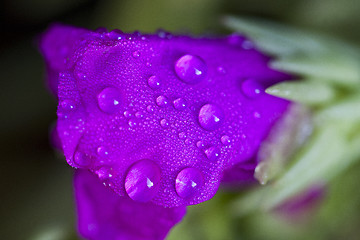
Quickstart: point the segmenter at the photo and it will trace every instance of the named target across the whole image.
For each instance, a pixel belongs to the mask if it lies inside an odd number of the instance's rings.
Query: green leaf
[[[334,100],[336,96],[336,93],[333,87],[327,84],[314,80],[308,80],[304,81],[294,81],[282,82],[278,84],[272,86],[266,89],[266,93],[279,97],[302,103],[309,105],[315,105],[326,104]]]

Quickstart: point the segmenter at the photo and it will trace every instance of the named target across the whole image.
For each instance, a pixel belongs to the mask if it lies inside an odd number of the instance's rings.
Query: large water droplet
[[[192,197],[197,194],[203,185],[203,178],[202,173],[198,170],[194,168],[185,168],[177,175],[175,185],[176,191],[179,196],[183,198],[188,198]]]
[[[206,77],[207,73],[207,66],[206,64],[200,57],[188,54],[183,56],[176,61],[175,66],[175,71],[177,75],[183,82],[191,84],[195,84],[202,81]]]
[[[157,164],[152,161],[148,160],[141,160],[131,166],[126,176],[125,183],[125,189],[130,198],[136,201],[143,202],[147,202],[151,200],[157,193],[159,188],[160,182],[160,169]]]
[[[178,98],[174,100],[173,103],[175,109],[181,111],[183,111],[186,107],[186,103],[184,99],[182,98]]]
[[[213,146],[205,150],[205,154],[209,160],[216,161],[220,156],[221,152],[219,148]]]
[[[255,98],[263,94],[264,90],[263,86],[253,79],[245,79],[241,84],[241,89],[244,94],[245,95],[250,98]]]
[[[155,89],[159,89],[161,86],[161,79],[158,77],[154,75],[148,78],[148,83],[149,87],[155,90]]]
[[[205,104],[205,105],[201,107],[198,118],[199,120],[200,125],[205,129],[210,131],[218,128],[224,120],[224,114],[221,108],[216,105],[212,104]]]
[[[78,151],[76,151],[73,158],[74,164],[78,167],[82,168],[84,167],[88,167],[92,162],[92,157],[82,152]]]
[[[106,88],[99,93],[97,97],[98,103],[99,108],[104,112],[110,114],[115,112],[120,108],[121,104],[121,94],[118,89],[111,87],[107,87],[109,88]]]
[[[166,107],[168,105],[169,101],[167,97],[163,96],[160,96],[156,98],[156,104],[160,107]]]

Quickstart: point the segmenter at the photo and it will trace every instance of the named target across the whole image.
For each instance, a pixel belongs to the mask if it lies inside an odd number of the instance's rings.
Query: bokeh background
[[[62,240],[79,239],[76,235],[74,210],[72,194],[72,169],[68,167],[60,154],[53,150],[49,141],[49,130],[56,117],[56,101],[48,92],[44,84],[44,65],[37,48],[37,39],[51,22],[61,22],[93,29],[103,26],[109,29],[117,28],[126,31],[140,30],[146,32],[153,32],[160,28],[173,32],[199,34],[225,34],[230,33],[221,25],[221,18],[226,15],[259,17],[305,29],[328,34],[360,46],[360,32],[357,28],[360,24],[360,0],[354,0],[176,0],[51,0],[3,0],[0,9],[0,100],[0,151],[1,155],[0,180],[0,239]],[[327,188],[326,197],[313,217],[299,222],[291,222],[277,217],[271,213],[242,216],[234,216],[226,205],[233,194],[226,193],[220,194],[211,201],[189,209],[189,213],[185,220],[171,232],[169,239],[336,239],[358,239],[360,235],[360,194],[358,190],[360,179],[360,163],[343,173]]]

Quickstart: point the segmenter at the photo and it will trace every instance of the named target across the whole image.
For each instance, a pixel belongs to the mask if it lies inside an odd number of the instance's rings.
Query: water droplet
[[[180,132],[178,135],[180,139],[182,139],[186,138],[186,136],[185,132]]]
[[[148,83],[149,87],[155,90],[155,89],[159,89],[161,86],[161,79],[158,77],[154,75],[148,78]]]
[[[218,68],[217,66],[217,72],[220,74],[224,75],[228,72],[226,70],[223,66],[219,66]]]
[[[203,177],[201,172],[198,170],[194,168],[185,168],[178,174],[176,178],[175,185],[176,191],[179,196],[183,198],[190,198],[197,194],[203,185],[204,183]]]
[[[234,33],[230,35],[229,35],[227,39],[228,39],[228,43],[232,45],[239,45],[239,46],[245,41],[245,37],[241,35],[237,34],[239,33]]]
[[[132,113],[129,111],[124,111],[124,115],[127,119],[128,118],[132,117]]]
[[[118,89],[110,87],[106,88],[99,93],[97,97],[98,103],[99,108],[104,112],[110,114],[115,112],[120,108],[121,104],[121,94]]]
[[[221,140],[222,144],[227,145],[229,145],[231,142],[230,137],[226,135],[223,135],[221,138]]]
[[[191,144],[191,140],[188,138],[183,142],[187,145],[190,145]]]
[[[97,149],[97,154],[102,157],[108,157],[109,155],[109,151],[107,147],[103,146],[99,146]]]
[[[148,105],[147,108],[147,112],[152,113],[154,112],[154,107],[152,105]]]
[[[186,103],[184,99],[182,98],[178,98],[174,100],[173,103],[175,109],[181,111],[183,111],[186,107]]]
[[[254,118],[258,118],[257,119],[261,118],[261,116],[259,112],[254,112],[253,114]]]
[[[140,57],[140,52],[138,51],[134,51],[132,54],[134,58],[136,58]]]
[[[253,79],[245,79],[241,84],[241,89],[244,94],[245,95],[250,98],[255,98],[263,94],[264,90],[263,86]]]
[[[166,107],[168,105],[169,101],[168,101],[167,97],[163,96],[160,96],[156,98],[156,104],[160,107]]]
[[[144,115],[143,114],[141,111],[139,111],[135,113],[135,117],[138,118],[143,118]]]
[[[70,100],[64,100],[60,102],[59,106],[62,110],[67,111],[72,111],[76,109],[76,105],[74,101]]]
[[[159,188],[160,182],[160,169],[157,164],[152,161],[148,160],[140,160],[130,167],[125,179],[125,189],[130,198],[135,201],[142,202],[147,202],[151,200],[157,193]]]
[[[58,108],[59,108],[57,114],[59,118],[65,118],[69,117],[66,115],[72,112],[76,109],[76,105],[74,101],[70,100],[64,100],[62,101],[61,101]]]
[[[81,168],[86,167],[92,164],[92,159],[89,155],[79,151],[76,151],[74,155],[73,160],[75,165]]]
[[[160,122],[161,127],[165,128],[169,127],[169,124],[167,120],[165,119],[161,119]]]
[[[122,37],[123,32],[121,30],[115,29],[113,30],[108,33],[108,37],[111,39],[120,40]]]
[[[200,57],[188,54],[183,56],[176,61],[175,66],[175,71],[178,77],[184,82],[190,84],[195,84],[201,82],[206,77],[207,73],[207,66],[206,64]]]
[[[242,47],[247,50],[254,48],[254,43],[249,40],[245,40],[242,44]]]
[[[205,147],[205,143],[203,141],[199,140],[198,142],[197,140],[196,146],[201,149],[203,149]]]
[[[212,104],[205,104],[200,110],[198,118],[199,120],[200,125],[205,129],[210,131],[218,128],[224,120],[224,114],[221,108],[216,105]]]
[[[130,119],[128,122],[129,126],[132,127],[133,127],[137,126],[137,122],[133,119]]]
[[[112,177],[112,174],[109,168],[107,167],[101,167],[100,169],[96,171],[96,173],[98,176],[100,180],[105,180]]]
[[[205,150],[205,154],[209,160],[215,161],[216,160],[220,157],[221,152],[219,148],[213,146]]]

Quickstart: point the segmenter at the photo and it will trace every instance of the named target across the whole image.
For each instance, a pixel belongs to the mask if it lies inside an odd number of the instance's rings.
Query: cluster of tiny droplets
[[[226,114],[223,106],[216,102],[202,100],[197,103],[193,102],[196,97],[200,99],[225,98],[230,94],[223,91],[217,96],[205,95],[195,87],[201,83],[207,83],[213,87],[213,74],[226,77],[228,69],[221,65],[216,66],[215,70],[210,69],[206,61],[200,56],[188,53],[179,56],[173,64],[171,71],[177,80],[172,86],[188,86],[187,96],[169,88],[167,82],[173,82],[173,79],[167,79],[162,75],[151,71],[153,64],[150,58],[142,59],[142,55],[150,56],[156,56],[154,49],[145,43],[142,47],[148,49],[146,54],[139,50],[134,50],[128,54],[125,50],[119,55],[106,53],[106,47],[98,45],[95,51],[104,51],[104,55],[109,54],[104,63],[116,63],[116,57],[125,58],[129,55],[147,68],[146,73],[147,77],[138,75],[135,62],[134,73],[124,71],[125,78],[133,77],[138,80],[136,84],[131,78],[128,83],[121,82],[121,89],[117,84],[123,76],[115,75],[111,65],[101,72],[101,77],[119,78],[96,86],[96,81],[91,83],[87,90],[96,96],[94,103],[103,114],[99,120],[100,114],[92,116],[93,111],[83,110],[86,114],[79,115],[77,122],[72,128],[90,136],[89,139],[97,138],[96,145],[91,140],[76,147],[72,158],[67,160],[73,167],[90,169],[97,174],[100,180],[120,193],[122,188],[131,199],[141,202],[148,202],[157,198],[163,181],[166,186],[162,188],[163,194],[170,194],[173,187],[177,195],[184,201],[177,200],[166,205],[192,204],[207,200],[210,196],[203,196],[204,188],[208,188],[215,182],[214,177],[207,177],[209,173],[195,166],[203,161],[199,153],[214,165],[222,165],[221,170],[227,163],[225,159],[238,152],[232,151],[234,141],[238,141],[247,137],[243,132],[235,132],[240,123],[247,123],[240,117],[238,123],[230,124],[225,124],[230,112],[232,119],[238,113],[232,106]],[[121,138],[122,146],[112,145],[112,141],[118,144],[120,140],[115,140],[126,134],[136,137],[139,131],[146,135],[156,134],[160,130],[154,125],[158,125],[163,132],[160,142],[157,147],[168,149],[175,143],[182,147],[174,147],[174,150],[185,149],[186,153],[179,153],[181,157],[189,155],[189,159],[179,160],[181,166],[168,166],[175,173],[164,174],[162,164],[171,164],[164,161],[160,162],[150,158],[132,159],[130,166],[122,161],[118,161],[115,156],[128,157],[122,156],[120,151],[132,144],[132,139]],[[117,43],[110,42],[108,46],[132,49],[138,47],[139,38],[146,43],[147,36],[124,34],[116,29],[109,33],[98,29],[95,35],[103,39],[114,39]],[[91,95],[88,99],[60,99],[58,114],[60,120],[66,120],[78,110],[78,104],[85,109],[83,102],[90,102],[94,100]],[[263,86],[253,78],[246,78],[241,81],[239,88],[239,93],[251,100],[262,96],[264,91]],[[86,71],[81,71],[76,69],[85,69],[86,62],[79,61],[75,67],[74,73],[76,84],[90,83]],[[237,35],[233,35],[228,38],[228,44],[243,44],[242,50],[251,49],[250,42]],[[97,126],[93,132],[89,132],[86,123],[83,118],[91,119]],[[172,35],[159,31],[159,38],[172,39]],[[261,114],[254,109],[252,121],[261,118]],[[126,171],[119,172],[122,166],[127,167]],[[228,103],[238,107],[242,105],[238,103]],[[134,146],[134,156],[138,155]],[[116,154],[112,150],[120,148]],[[166,176],[175,176],[174,180]],[[127,94],[134,91],[135,95]],[[154,133],[148,129],[153,128]],[[107,122],[111,122],[110,127]]]

